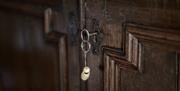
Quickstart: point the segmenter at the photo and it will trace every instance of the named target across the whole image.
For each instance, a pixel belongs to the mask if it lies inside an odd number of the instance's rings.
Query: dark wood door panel
[[[179,54],[166,52],[165,51],[161,51],[156,48],[153,50],[151,50],[150,54],[154,52],[151,51],[153,51],[157,53],[158,50],[159,55],[156,55],[153,57],[147,53],[144,53],[148,55],[144,61],[144,70],[146,70],[142,73],[136,70],[129,68],[131,67],[126,68],[127,64],[121,65],[123,64],[118,62],[121,61],[123,61],[124,60],[112,58],[111,57],[106,55],[104,62],[105,68],[104,91],[145,91],[143,90],[150,91],[178,91],[178,82],[179,76],[177,72],[179,69],[175,68],[179,66],[179,59],[177,59],[178,55]],[[166,56],[170,54],[172,56]],[[161,59],[162,60],[160,62],[159,59]],[[164,59],[163,61],[162,59],[163,57]]]
[[[124,44],[124,47],[122,51],[118,51],[118,50],[112,48],[104,47],[104,64],[105,68],[104,73],[104,90],[107,91],[145,91],[143,90],[150,91],[178,91],[179,89],[179,53],[178,55],[179,49],[179,31],[172,30],[170,31],[158,28],[154,28],[150,27],[128,24],[122,29],[125,29],[125,34],[126,36]]]
[[[92,68],[93,72],[86,86],[84,86],[86,90],[90,90],[97,91],[101,90],[108,91],[156,91],[179,91],[179,64],[180,40],[180,26],[179,28],[180,20],[179,14],[180,6],[180,1],[157,0],[153,1],[147,0],[140,0],[136,1],[128,0],[80,0],[81,8],[81,28],[85,27],[90,31],[92,31],[92,20],[95,19],[99,22],[102,29],[104,35],[103,38],[102,49],[104,49],[102,53],[103,58],[101,62],[101,55],[96,56],[92,55],[89,56],[89,64]],[[127,25],[127,23],[132,23],[133,25]],[[87,9],[85,12],[85,6],[86,5]],[[104,70],[100,68],[103,66]],[[95,85],[99,87],[95,88]],[[86,4],[83,3],[86,2]]]
[[[145,61],[143,62],[144,68],[144,72],[142,73],[138,72],[134,72],[127,70],[121,70],[121,80],[120,84],[121,90],[119,91],[145,91],[143,90],[150,91],[179,91],[176,89],[178,89],[177,85],[178,85],[177,81],[177,77],[179,77],[177,73],[177,71],[176,67],[178,67],[179,61],[177,58],[178,56],[178,54],[168,52],[159,50],[156,48],[151,48],[145,47],[144,50],[144,56],[143,54],[144,59],[141,61]]]
[[[140,24],[152,26],[159,27],[169,28],[176,29],[180,29],[178,25],[180,23],[179,14],[180,7],[180,2],[178,1],[174,1],[166,0],[168,1],[162,0],[158,0],[154,1],[144,0],[133,1],[129,0],[105,0],[106,2],[104,6],[105,6],[105,12],[106,10],[105,17],[106,15],[105,20],[106,18],[107,22],[116,22],[116,24],[120,23],[121,22],[134,22]]]

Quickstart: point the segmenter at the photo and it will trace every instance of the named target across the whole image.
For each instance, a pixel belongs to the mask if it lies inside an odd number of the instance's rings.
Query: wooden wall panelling
[[[60,74],[57,74],[59,78],[58,80],[58,84],[60,84],[56,87],[59,88],[60,91],[68,91],[68,55],[67,57],[68,53],[67,42],[67,37],[64,35],[60,33],[52,31],[49,31],[46,36],[48,37],[48,42],[49,40],[53,42],[58,42],[55,44],[58,44],[58,50],[59,48],[58,52],[59,56],[59,61],[57,62],[58,72]]]
[[[44,11],[47,7],[44,6],[44,7],[41,5],[38,6],[29,4],[28,3],[24,4],[20,3],[8,2],[1,2],[0,5],[0,10],[4,11],[5,12],[13,13],[22,14],[29,15],[37,17],[39,17],[43,18]]]
[[[60,12],[56,12],[53,8],[52,12],[52,16],[47,14],[46,10],[47,6],[40,5],[34,5],[27,3],[26,4],[17,2],[1,2],[0,5],[2,12],[0,14],[8,16],[4,19],[1,19],[5,22],[0,26],[2,30],[1,43],[8,44],[8,46],[1,46],[3,50],[2,51],[6,53],[1,53],[1,56],[8,56],[5,54],[9,52],[13,55],[9,55],[10,59],[0,59],[5,61],[6,61],[7,67],[11,66],[15,67],[12,74],[10,76],[17,80],[19,79],[25,80],[23,81],[14,82],[14,83],[18,83],[12,88],[6,88],[8,89],[12,89],[15,91],[33,90],[32,91],[38,90],[42,90],[47,91],[45,90],[64,91],[68,91],[68,58],[67,56],[69,52],[68,51],[68,45],[67,35],[64,31],[64,27],[63,14]],[[14,35],[16,39],[17,38],[16,34],[18,34],[18,33],[22,34],[23,32],[23,35],[18,35],[18,38],[22,38],[19,40],[26,40],[23,44],[25,49],[23,51],[28,52],[23,54],[18,52],[21,52],[22,50],[13,49],[13,48],[18,47],[17,44],[11,44],[19,41],[11,39]],[[21,67],[26,67],[21,69],[21,71],[25,71],[26,72],[22,74],[19,74],[19,70],[15,70]],[[6,42],[2,40],[9,39],[11,46]],[[8,24],[9,21],[4,21],[10,19],[12,18],[12,20],[11,24]],[[6,89],[3,82],[3,84],[1,84],[2,88],[2,89],[7,90]],[[57,25],[55,21],[57,17],[57,21],[62,20]],[[8,34],[9,32],[12,36],[4,36],[4,34]],[[20,61],[23,61],[24,66],[20,65]],[[55,28],[52,24],[53,24],[60,26]],[[24,23],[23,24],[18,21],[24,21]],[[50,52],[49,56],[46,55]],[[39,49],[39,45],[43,45],[40,47]],[[41,75],[41,79],[37,79],[40,77]],[[16,76],[12,75],[15,73]],[[20,79],[20,75],[23,77],[21,78]],[[6,24],[5,27],[3,24]],[[11,26],[12,27],[7,27],[7,26]],[[21,24],[20,26],[17,24]],[[22,59],[26,59],[26,61],[24,60]],[[10,58],[13,57],[14,59]],[[10,28],[13,27],[13,29]],[[40,36],[35,36],[38,35]],[[22,83],[24,82],[25,84]]]

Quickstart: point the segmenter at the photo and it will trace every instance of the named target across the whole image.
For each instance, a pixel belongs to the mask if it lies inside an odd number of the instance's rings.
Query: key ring
[[[82,41],[81,44],[81,48],[84,53],[88,53],[90,51],[91,47],[91,46],[90,42],[86,41]],[[87,49],[85,48],[85,44],[87,44]]]
[[[85,65],[81,74],[81,79],[85,81],[89,78],[90,74],[90,69],[87,65],[87,54],[90,50],[91,49],[91,45],[89,41],[89,39],[90,35],[88,30],[87,29],[83,29],[81,32],[81,38],[82,40],[81,44],[81,48],[84,54],[84,63]]]
[[[89,37],[90,35],[88,30],[87,29],[83,29],[81,32],[81,38],[83,42],[88,42],[89,41]],[[87,39],[86,37],[85,39],[84,32],[86,36],[87,34]]]

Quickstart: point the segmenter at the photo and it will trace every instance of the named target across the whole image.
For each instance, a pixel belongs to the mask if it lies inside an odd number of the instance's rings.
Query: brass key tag
[[[86,66],[87,67],[84,67],[82,72],[81,74],[81,78],[84,82],[85,81],[89,78],[90,74],[90,68]]]

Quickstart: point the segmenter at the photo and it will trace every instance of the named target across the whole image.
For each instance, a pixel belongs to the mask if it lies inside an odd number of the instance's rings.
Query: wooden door
[[[89,31],[93,32],[95,30],[92,28],[93,20],[97,21],[103,33],[103,41],[100,48],[101,52],[95,55],[92,54],[92,51],[88,56],[88,63],[91,69],[91,74],[90,79],[86,82],[82,82],[83,84],[82,91],[180,91],[180,77],[179,73],[180,67],[180,57],[179,53],[180,45],[180,12],[180,2],[177,0],[80,0],[81,8],[81,28],[86,27]],[[87,9],[85,10],[85,6]]]
[[[78,29],[77,6],[77,0],[33,0],[1,0],[0,3],[0,91],[67,91],[72,90],[71,87],[75,91],[79,91],[80,85],[78,73],[80,68],[79,67],[79,53],[78,38],[76,38],[77,33]],[[69,80],[72,81],[69,84]],[[71,64],[70,66],[67,64]]]
[[[1,0],[0,3],[0,70],[0,90],[3,91],[179,91],[180,89],[179,63],[180,59],[180,25],[180,13],[179,15],[180,3],[178,0],[140,0],[136,1],[130,0],[24,0]],[[101,42],[97,45],[92,44],[94,49],[88,54],[88,64],[91,69],[91,75],[88,81],[85,82],[80,79],[80,75],[83,65],[83,58],[80,51],[80,33],[79,31],[85,27],[91,32],[95,32],[94,25],[97,25],[103,34]],[[85,13],[85,9],[85,2],[87,8]]]

